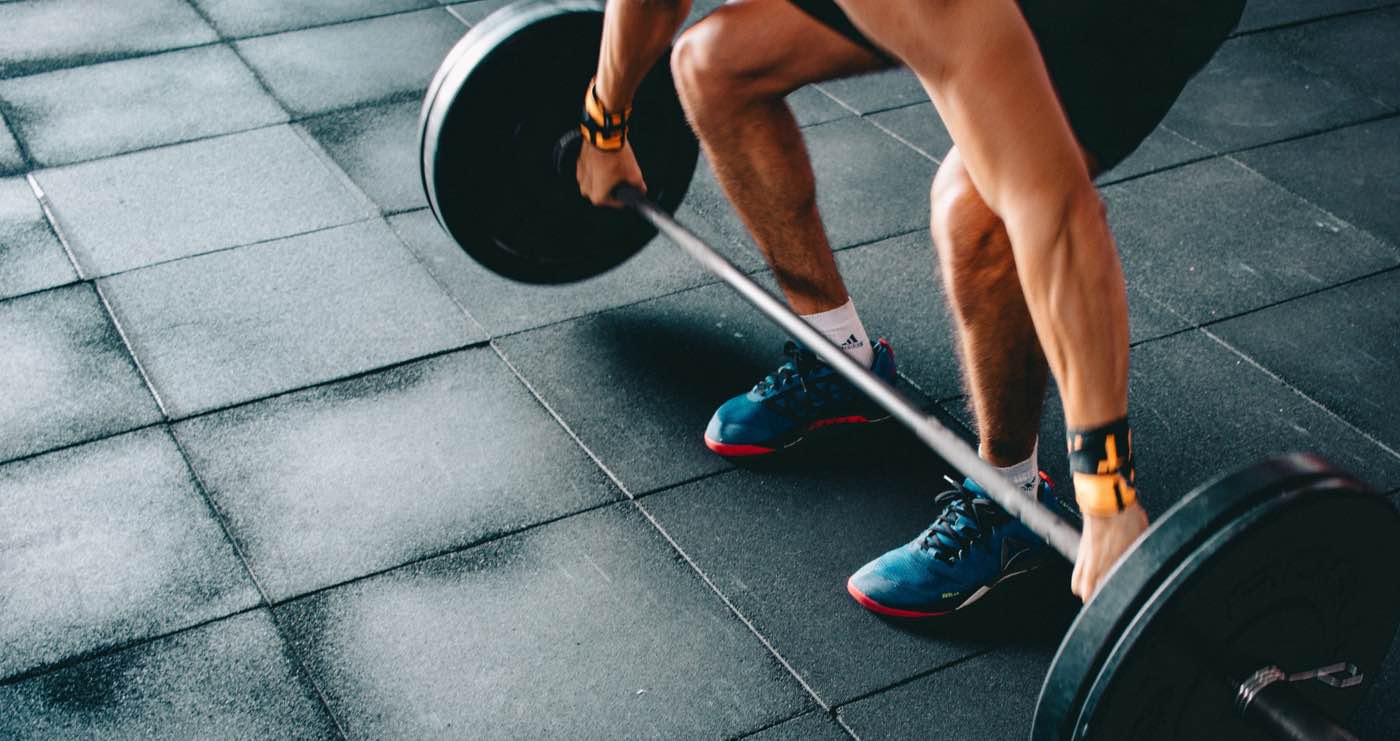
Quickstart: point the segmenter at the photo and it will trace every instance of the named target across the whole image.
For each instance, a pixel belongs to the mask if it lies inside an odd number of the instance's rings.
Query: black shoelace
[[[954,488],[936,495],[935,503],[945,505],[937,518],[925,534],[921,545],[924,549],[933,551],[935,558],[951,564],[961,558],[971,546],[998,525],[1006,521],[1009,516],[991,500],[977,495],[963,486],[948,479]]]
[[[761,394],[771,390],[784,388],[795,380],[805,388],[804,375],[818,367],[821,361],[812,353],[800,347],[796,342],[789,340],[784,343],[783,354],[786,359],[773,374],[768,375],[755,387],[755,391]]]

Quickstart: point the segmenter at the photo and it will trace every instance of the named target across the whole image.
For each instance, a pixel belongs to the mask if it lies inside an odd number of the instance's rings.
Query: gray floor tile
[[[1216,152],[1267,143],[1384,114],[1388,110],[1364,91],[1338,76],[1319,74],[1278,42],[1273,33],[1244,36],[1226,42],[1200,74],[1189,83],[1165,120],[1166,125],[1194,142]]]
[[[619,492],[489,348],[453,354],[187,421],[175,431],[267,594],[275,601],[422,558],[618,498]]]
[[[427,207],[420,167],[418,118],[422,101],[410,100],[400,103],[349,110],[310,120],[302,124],[361,189],[365,191],[386,213]]]
[[[1097,178],[1097,182],[1104,183],[1141,175],[1156,170],[1171,167],[1202,158],[1208,155],[1207,151],[1165,127],[1159,126],[1123,161]]]
[[[1256,173],[1227,160],[1212,160],[1103,189],[1129,284],[1192,322],[1207,322],[1324,287],[1400,263],[1400,251],[1305,202]]]
[[[1400,176],[1400,148],[1394,145],[1400,138],[1400,118],[1393,118],[1247,152],[1240,155],[1242,161],[1283,186],[1342,218],[1385,238],[1395,245],[1400,245]]]
[[[726,399],[748,389],[776,366],[783,342],[782,335],[726,286],[714,285],[496,340],[507,357],[548,404],[634,495],[730,467],[703,444],[703,430],[715,408]]]
[[[916,104],[868,115],[870,120],[916,150],[937,161],[941,161],[953,145],[952,140],[931,102]]]
[[[172,416],[183,416],[361,372],[485,339],[381,221],[377,220],[129,272],[102,282],[134,349]]]
[[[1332,415],[1315,406],[1291,389],[1197,331],[1159,340],[1133,349],[1131,357],[1129,414],[1134,428],[1136,470],[1141,500],[1151,516],[1159,515],[1191,490],[1220,473],[1249,465],[1271,454],[1299,451],[1316,453],[1383,491],[1400,484],[1400,462]],[[1041,426],[1040,464],[1056,480],[1068,479],[1064,445],[1064,419],[1060,402],[1051,394]]]
[[[1400,376],[1400,335],[1394,331],[1394,319],[1400,312],[1400,273],[1391,272],[1225,322],[1211,330],[1313,398],[1396,450],[1400,450],[1400,416],[1396,415],[1395,379]]]
[[[860,113],[866,114],[928,101],[927,94],[916,76],[909,68],[898,67],[870,74],[819,83],[818,87],[838,100]]]
[[[193,0],[194,4],[208,17],[216,29],[226,38],[236,38],[284,31],[430,7],[436,5],[436,0],[341,0],[331,3],[318,0]]]
[[[315,696],[315,690],[298,672],[266,611],[255,611],[81,664],[0,688],[0,703],[7,711],[0,719],[0,734],[17,741],[33,739],[135,739],[152,737],[253,739],[266,738],[324,739],[337,738],[334,726]]]
[[[493,274],[475,262],[446,235],[430,212],[426,210],[392,217],[389,222],[407,244],[420,256],[453,297],[494,336],[525,330],[670,293],[714,281],[707,272],[678,247],[659,237],[638,255],[618,268],[591,280],[559,286],[545,286],[517,283]]]
[[[37,166],[51,166],[267,125],[287,120],[287,114],[265,93],[253,75],[227,46],[217,45],[59,71],[0,82],[0,96],[9,108],[11,121]]]
[[[104,275],[234,246],[263,241],[372,217],[372,206],[313,152],[290,127],[274,127],[39,172],[35,176],[52,200],[58,220],[87,276]]]
[[[752,730],[800,712],[810,701],[797,684],[628,504],[578,516],[477,548],[318,594],[277,609],[290,638],[352,737],[416,737],[469,735],[506,738],[547,737],[718,737]]]
[[[284,104],[298,117],[371,102],[418,99],[451,46],[466,32],[461,22],[441,7],[432,9],[257,38],[237,42],[238,50]]]
[[[488,15],[498,9],[510,4],[510,0],[475,0],[471,2],[455,3],[450,6],[453,12],[470,25],[476,25]]]
[[[139,427],[160,420],[160,412],[91,286],[78,284],[0,302],[0,346],[6,349],[0,360],[0,376],[5,377],[6,391],[0,395],[0,460],[6,460]]]
[[[1301,22],[1330,15],[1349,12],[1392,4],[1394,0],[1249,0],[1236,31],[1258,30],[1284,24]]]
[[[838,453],[804,454],[802,460],[716,476],[649,496],[642,501],[672,537],[826,702],[837,705],[993,646],[1019,639],[1053,646],[1074,608],[1066,574],[1013,583],[954,620],[919,626],[889,622],[860,607],[847,593],[846,579],[868,561],[916,537],[937,515],[934,496],[948,487],[941,477],[950,472],[936,456],[902,432],[891,427],[848,438]],[[1032,606],[1040,613],[1052,605],[1059,621],[1042,629],[1012,619]]]
[[[1028,736],[1040,687],[1054,654],[1051,648],[1000,649],[844,707],[839,710],[840,717],[863,739],[904,739],[918,737],[969,739],[1024,739]],[[1024,619],[1034,619],[1032,612]]]
[[[46,2],[16,2],[0,4],[0,27],[7,30],[0,40],[0,77],[8,77],[179,47],[189,46],[217,41],[217,35],[189,4],[180,0],[125,0],[118,4],[103,0],[50,0]]]
[[[829,96],[820,91],[814,84],[799,89],[788,95],[786,100],[800,126],[811,126],[855,115],[852,111],[844,107]]]
[[[850,738],[833,719],[821,711],[813,711],[743,738],[753,741],[845,741]]]
[[[929,190],[935,165],[868,122],[854,117],[806,128],[804,133],[817,181],[818,203],[831,245],[837,249],[929,227]],[[702,218],[712,223],[725,241],[746,246],[753,244],[739,217],[707,167],[701,168],[692,184],[686,203]]]
[[[199,492],[175,444],[163,428],[148,429],[0,467],[0,571],[7,594],[0,611],[0,676],[8,676],[114,645],[134,641],[226,615],[258,603],[258,592]]]
[[[28,183],[21,177],[0,179],[0,299],[65,284],[75,280],[77,276],[60,243],[48,223]]]
[[[1273,35],[1280,45],[1289,50],[1300,62],[1333,78],[1345,80],[1361,90],[1369,92],[1392,110],[1400,108],[1400,76],[1396,72],[1400,65],[1400,7],[1349,16],[1277,31]]]
[[[18,144],[10,130],[4,116],[0,114],[0,175],[18,174],[26,169],[25,161]]]

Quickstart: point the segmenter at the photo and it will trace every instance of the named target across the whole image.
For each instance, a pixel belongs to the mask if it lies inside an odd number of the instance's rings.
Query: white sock
[[[1023,461],[1006,467],[996,467],[1001,474],[1028,494],[1032,495],[1036,493],[1039,481],[1039,473],[1037,457],[1038,451],[1038,440],[1029,457]],[[986,458],[979,448],[979,456]]]
[[[868,335],[857,313],[852,300],[848,299],[846,303],[839,307],[828,311],[802,316],[806,321],[854,359],[869,367],[873,361],[873,352]]]

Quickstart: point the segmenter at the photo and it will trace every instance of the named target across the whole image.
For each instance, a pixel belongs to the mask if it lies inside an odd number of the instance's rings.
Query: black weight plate
[[[421,170],[430,205],[440,224],[469,255],[494,272],[521,282],[562,283],[591,277],[618,265],[644,247],[655,234],[655,228],[631,211],[591,207],[579,194],[571,169],[561,174],[555,164],[555,147],[565,133],[576,130],[584,92],[597,63],[602,29],[602,3],[591,0],[528,0],[499,9],[471,29],[448,55],[429,88],[420,120]],[[683,199],[696,165],[698,147],[677,99],[666,58],[645,79],[635,97],[630,139],[648,186],[648,197],[672,214]]]
[[[1132,552],[1121,561],[1071,627],[1046,678],[1033,726],[1034,738],[1163,739],[1196,738],[1267,739],[1238,719],[1233,708],[1238,681],[1269,664],[1293,673],[1347,660],[1374,678],[1400,622],[1400,584],[1392,575],[1400,556],[1400,516],[1387,500],[1313,456],[1296,455],[1271,459],[1198,488],[1160,518]],[[1294,686],[1331,717],[1342,718],[1360,701],[1365,685],[1340,690],[1312,680]]]

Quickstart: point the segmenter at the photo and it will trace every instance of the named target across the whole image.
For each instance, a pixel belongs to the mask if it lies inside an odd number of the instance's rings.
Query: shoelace
[[[783,354],[786,359],[773,374],[767,376],[755,386],[755,392],[762,394],[772,390],[784,388],[796,380],[806,390],[804,376],[820,364],[819,358],[800,347],[796,342],[789,340],[784,343]]]
[[[945,477],[954,488],[936,495],[935,503],[944,505],[943,510],[925,534],[921,544],[922,549],[933,551],[934,557],[950,564],[961,558],[972,545],[1009,517],[1003,510],[988,499],[980,497],[960,484]]]

